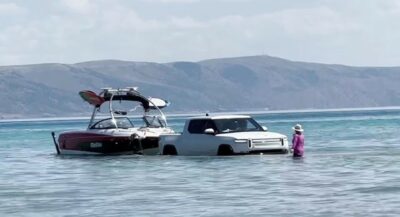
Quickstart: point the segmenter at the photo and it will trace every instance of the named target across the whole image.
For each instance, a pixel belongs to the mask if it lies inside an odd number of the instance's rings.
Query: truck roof
[[[200,116],[192,117],[188,118],[191,120],[196,119],[226,119],[245,118],[250,118],[250,116],[244,115],[207,115],[209,116],[205,115],[204,116]]]

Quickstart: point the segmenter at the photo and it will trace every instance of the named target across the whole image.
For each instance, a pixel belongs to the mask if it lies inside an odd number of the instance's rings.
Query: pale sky
[[[93,60],[114,59],[137,61],[167,62],[176,61],[196,61],[214,58],[256,55],[265,54],[300,61],[369,66],[400,66],[400,0],[394,0],[31,0],[0,0],[0,65],[26,64],[55,62],[62,63],[73,63]]]

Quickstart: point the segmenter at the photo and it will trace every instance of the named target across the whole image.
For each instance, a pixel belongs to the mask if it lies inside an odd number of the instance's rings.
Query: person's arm
[[[298,141],[298,136],[296,135],[293,136],[292,145],[292,149],[295,149],[297,145]]]

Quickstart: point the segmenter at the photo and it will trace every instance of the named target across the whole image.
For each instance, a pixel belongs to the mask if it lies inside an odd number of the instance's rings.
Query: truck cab
[[[192,156],[213,155],[257,154],[260,153],[288,153],[289,148],[288,141],[286,136],[278,133],[268,132],[266,127],[263,127],[250,116],[238,115],[223,115],[219,116],[205,116],[189,118],[186,122],[182,134],[171,134],[161,135],[159,142],[160,153],[164,155],[188,155]]]

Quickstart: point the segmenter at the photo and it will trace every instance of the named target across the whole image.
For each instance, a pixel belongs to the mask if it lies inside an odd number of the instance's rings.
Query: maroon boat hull
[[[139,141],[138,139],[133,138],[130,136],[114,136],[95,133],[85,132],[67,132],[59,135],[58,142],[59,149],[61,150],[61,153],[70,151],[71,152],[93,153],[98,154],[140,154],[142,150],[158,147],[158,138],[153,137],[149,137]]]

